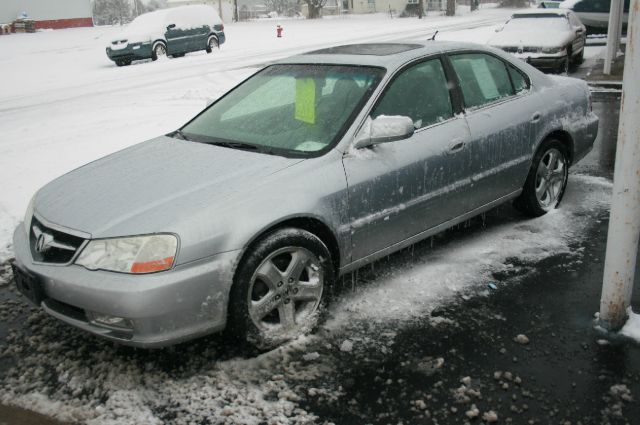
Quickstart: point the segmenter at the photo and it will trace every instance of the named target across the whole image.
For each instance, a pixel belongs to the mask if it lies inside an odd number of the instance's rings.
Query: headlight
[[[23,224],[28,238],[30,234],[31,228],[31,224],[34,212],[34,204],[36,195],[34,194],[29,203],[24,217]]]
[[[176,236],[165,234],[153,235],[95,240],[90,241],[82,251],[75,263],[91,270],[104,270],[136,274],[157,272],[170,269],[174,263],[178,242]]]
[[[564,47],[553,47],[549,48],[542,48],[542,53],[552,54],[559,53],[559,52],[564,51]]]

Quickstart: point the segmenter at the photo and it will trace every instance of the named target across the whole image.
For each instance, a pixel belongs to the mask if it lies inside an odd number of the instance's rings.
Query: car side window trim
[[[529,93],[532,87],[531,80],[528,75],[518,67],[505,60],[499,56],[491,52],[474,50],[457,50],[457,51],[444,54],[448,66],[453,74],[452,77],[455,85],[459,94],[463,113],[464,112],[473,112],[514,100],[529,94],[530,93],[522,94],[516,92],[514,83],[507,67],[511,66],[524,77],[527,85]],[[470,107],[466,107],[464,103],[464,96],[456,73],[451,60],[451,56],[459,55],[462,54],[484,54],[492,57],[502,62],[505,67],[513,92],[512,95],[506,96],[484,104]]]
[[[436,122],[416,129],[414,133],[419,133],[425,130],[448,122],[459,118],[459,115],[462,111],[460,103],[460,99],[458,99],[452,86],[456,84],[455,80],[451,81],[451,76],[447,68],[447,61],[444,54],[439,53],[421,57],[406,63],[402,67],[398,68],[385,85],[383,89],[373,101],[362,122],[358,127],[356,134],[361,130],[361,128],[379,104],[386,94],[391,86],[397,79],[401,75],[410,68],[431,60],[439,60],[444,72],[448,87],[449,98],[452,108],[452,116],[442,121]]]

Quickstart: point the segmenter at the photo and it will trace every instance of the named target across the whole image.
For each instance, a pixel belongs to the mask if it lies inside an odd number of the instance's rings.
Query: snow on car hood
[[[174,230],[178,222],[191,220],[193,214],[206,210],[210,212],[218,205],[227,205],[233,196],[243,196],[246,192],[268,183],[267,177],[302,160],[233,149],[163,137],[159,137],[123,150],[88,164],[60,177],[43,187],[36,196],[35,211],[48,221],[63,226],[89,233],[94,237],[105,237],[116,236],[123,231],[136,233]]]
[[[509,31],[501,31],[489,40],[487,44],[498,47],[511,46],[555,47],[559,47],[568,44],[572,37],[571,31],[554,31],[542,32],[539,30],[524,30],[520,31],[514,30]]]

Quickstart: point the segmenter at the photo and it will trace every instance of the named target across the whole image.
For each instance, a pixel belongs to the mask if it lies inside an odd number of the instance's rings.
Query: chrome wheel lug
[[[296,294],[298,293],[298,288],[296,287],[293,288],[293,293]]]
[[[280,295],[276,295],[275,297],[276,301],[278,301],[282,298],[281,297]]]
[[[284,301],[285,304],[289,304],[290,300],[289,298],[286,298]]]
[[[288,280],[288,283],[293,283],[294,279],[290,277]]]
[[[283,284],[282,280],[281,282],[280,280],[277,284],[278,287],[281,287]]]

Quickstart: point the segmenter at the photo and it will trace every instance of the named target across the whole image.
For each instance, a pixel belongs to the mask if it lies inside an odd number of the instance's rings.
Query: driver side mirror
[[[176,24],[171,24],[166,27],[168,31],[169,30],[174,29],[176,26]]]
[[[389,116],[381,115],[374,119],[369,118],[361,130],[354,146],[356,148],[362,148],[379,144],[392,142],[409,138],[413,135],[415,129],[412,118],[405,116]]]

